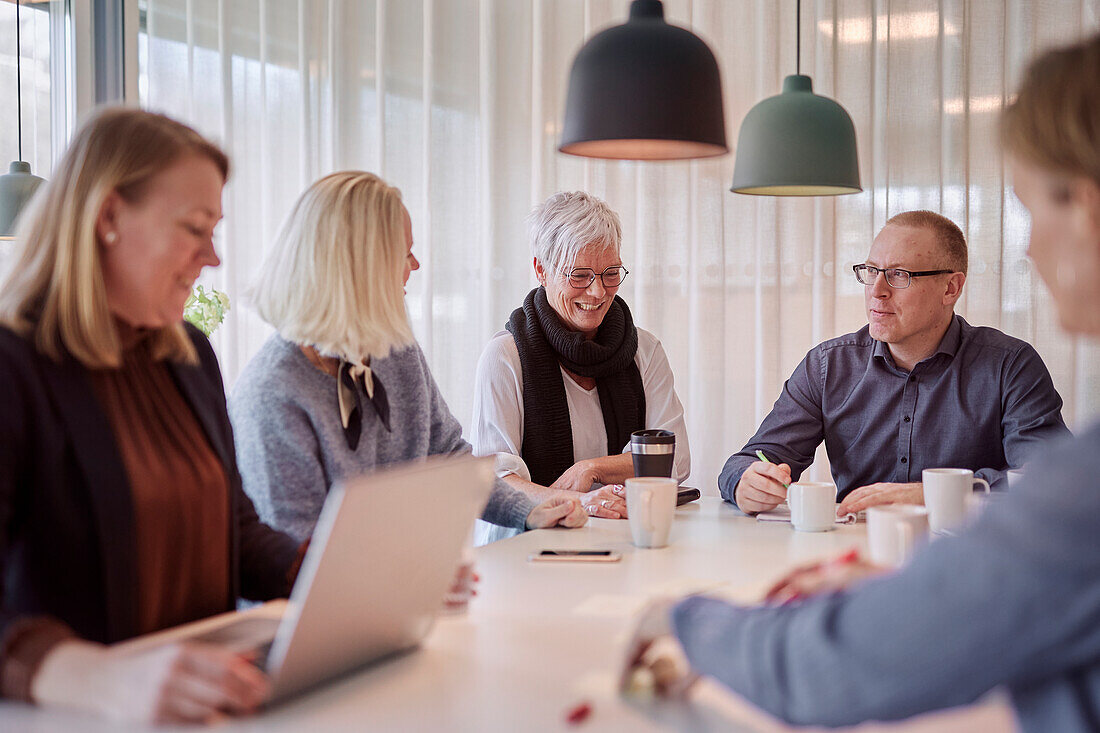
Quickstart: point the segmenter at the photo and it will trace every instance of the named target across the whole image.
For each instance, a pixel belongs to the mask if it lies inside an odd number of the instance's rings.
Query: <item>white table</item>
[[[815,534],[793,532],[788,524],[756,522],[713,497],[706,498],[678,509],[670,546],[656,551],[633,548],[626,521],[594,520],[581,530],[538,530],[476,550],[479,592],[465,615],[442,618],[421,649],[354,674],[250,719],[232,721],[217,730],[248,731],[513,731],[784,730],[782,726],[706,681],[697,688],[690,704],[624,702],[614,693],[614,680],[632,611],[648,596],[722,584],[715,592],[737,595],[758,592],[790,566],[866,545],[864,525],[841,526],[834,532]],[[114,724],[7,703],[0,705],[0,730],[34,733],[130,730]],[[1012,730],[1014,718],[998,697],[970,709],[924,716],[891,730]],[[620,563],[529,563],[528,553],[545,548],[610,548],[623,553]],[[565,724],[566,712],[585,700],[592,704],[592,715],[576,729]]]

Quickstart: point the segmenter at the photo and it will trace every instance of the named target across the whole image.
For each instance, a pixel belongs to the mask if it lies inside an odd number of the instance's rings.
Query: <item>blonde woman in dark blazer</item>
[[[237,598],[268,599],[288,593],[299,550],[296,542],[260,523],[240,483],[218,364],[204,335],[181,321],[185,301],[202,268],[218,264],[212,241],[228,169],[226,155],[191,129],[165,117],[133,109],[107,109],[87,121],[21,221],[10,269],[0,288],[0,565],[4,570],[0,619],[0,692],[6,697],[91,711],[111,717],[152,721],[207,721],[222,714],[253,711],[266,692],[266,678],[249,663],[217,647],[187,643],[124,659],[107,655],[103,645],[235,608]]]

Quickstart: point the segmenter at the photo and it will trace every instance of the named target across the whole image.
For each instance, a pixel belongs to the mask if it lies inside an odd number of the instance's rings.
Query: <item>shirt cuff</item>
[[[527,481],[532,481],[530,472],[526,464],[521,457],[507,452],[499,452],[494,454],[496,461],[496,465],[495,469],[497,478],[502,478],[508,475],[514,474]]]
[[[485,521],[500,526],[525,530],[527,517],[537,504],[531,497],[521,491],[514,489],[501,479],[496,479],[487,504],[484,509],[480,518]]]
[[[57,644],[76,637],[75,631],[61,621],[49,616],[19,618],[10,624],[0,640],[0,697],[28,702],[33,702],[31,694],[32,682],[44,659]]]

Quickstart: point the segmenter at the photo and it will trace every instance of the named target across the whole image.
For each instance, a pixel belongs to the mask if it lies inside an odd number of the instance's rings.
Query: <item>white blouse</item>
[[[523,438],[524,415],[522,373],[518,350],[511,332],[500,331],[492,338],[480,357],[476,373],[473,421],[471,440],[476,455],[497,455],[497,476],[514,474],[531,481],[530,473],[520,454]],[[682,404],[675,393],[672,372],[665,353],[658,339],[648,331],[638,328],[638,347],[635,360],[641,375],[646,404],[645,428],[670,430],[676,434],[676,444],[673,477],[682,483],[690,474],[690,454]],[[574,462],[607,456],[607,437],[597,390],[585,390],[562,369],[572,433]],[[629,452],[629,442],[622,450]]]

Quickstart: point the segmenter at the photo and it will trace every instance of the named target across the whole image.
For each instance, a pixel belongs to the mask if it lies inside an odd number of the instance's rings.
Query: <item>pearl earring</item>
[[[106,242],[110,244],[114,244],[117,239],[117,233],[113,231],[106,232],[105,238]]]

